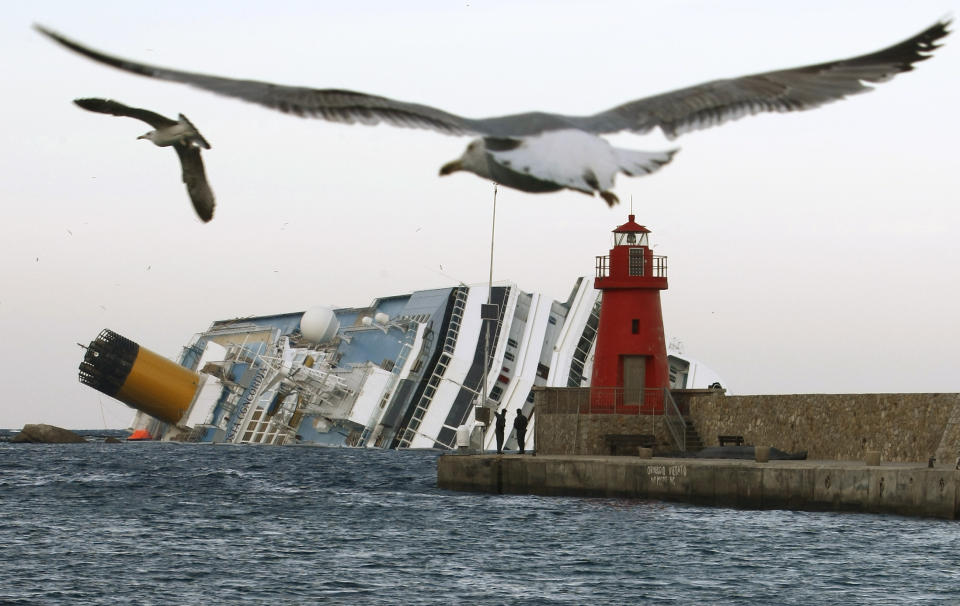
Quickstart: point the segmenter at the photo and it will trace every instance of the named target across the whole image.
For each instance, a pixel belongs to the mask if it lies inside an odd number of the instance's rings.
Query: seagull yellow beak
[[[439,176],[445,176],[457,171],[463,170],[463,168],[461,160],[456,160],[448,163],[442,166],[439,172]]]

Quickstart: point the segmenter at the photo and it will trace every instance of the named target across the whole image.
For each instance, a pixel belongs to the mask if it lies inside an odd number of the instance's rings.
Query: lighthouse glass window
[[[614,232],[614,246],[649,246],[648,241],[648,234],[644,232]]]
[[[629,260],[628,271],[630,276],[644,276],[644,248],[629,248]]]

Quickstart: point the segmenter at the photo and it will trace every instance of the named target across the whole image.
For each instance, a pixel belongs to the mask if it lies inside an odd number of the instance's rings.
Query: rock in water
[[[17,443],[45,443],[49,444],[58,443],[85,443],[86,441],[83,437],[69,430],[46,424],[26,424],[16,436],[10,441]]]

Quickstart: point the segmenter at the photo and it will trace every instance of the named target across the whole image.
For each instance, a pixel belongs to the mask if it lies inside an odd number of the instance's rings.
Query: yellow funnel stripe
[[[198,374],[152,352],[141,346],[130,372],[125,381],[115,396],[119,400],[160,420],[174,424],[178,423],[188,409],[198,388],[200,378]]]

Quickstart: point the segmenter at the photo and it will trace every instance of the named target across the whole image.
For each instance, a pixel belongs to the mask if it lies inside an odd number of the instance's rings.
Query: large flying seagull
[[[375,124],[383,122],[402,127],[427,128],[451,135],[477,135],[460,158],[441,167],[442,176],[462,169],[509,187],[529,192],[547,192],[568,189],[599,195],[611,206],[619,200],[610,190],[618,173],[634,176],[649,174],[670,161],[674,151],[642,152],[613,147],[601,135],[625,131],[642,135],[658,127],[670,140],[686,132],[718,125],[727,121],[762,112],[802,111],[873,89],[868,83],[884,82],[899,73],[909,71],[939,46],[935,42],[948,34],[949,18],[902,42],[870,54],[818,64],[713,81],[632,101],[592,115],[576,116],[536,112],[477,119],[460,116],[436,108],[348,90],[308,88],[198,74],[139,63],[87,48],[39,25],[35,28],[68,48],[94,60],[135,74],[182,83],[222,95],[235,97],[287,113],[345,123]]]
[[[205,223],[212,219],[215,205],[213,193],[207,181],[201,155],[200,148],[210,149],[210,145],[197,129],[182,113],[176,121],[149,110],[127,106],[114,100],[95,98],[74,99],[76,105],[89,111],[118,116],[124,116],[139,119],[155,128],[137,138],[146,139],[161,147],[173,147],[180,159],[182,178],[196,213]]]

